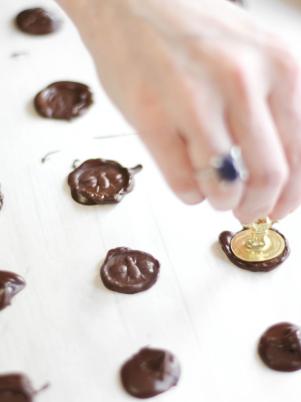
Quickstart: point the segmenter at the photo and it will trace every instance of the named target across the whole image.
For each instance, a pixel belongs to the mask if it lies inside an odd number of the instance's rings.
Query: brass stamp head
[[[270,260],[279,256],[284,252],[286,245],[284,238],[276,231],[272,227],[273,223],[268,217],[263,219],[260,219],[253,223],[248,225],[245,225],[243,230],[234,235],[231,242],[231,249],[235,256],[240,259],[247,262],[261,262]]]

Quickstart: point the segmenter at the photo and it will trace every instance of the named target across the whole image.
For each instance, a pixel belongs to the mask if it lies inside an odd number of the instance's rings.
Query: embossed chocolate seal
[[[72,198],[78,203],[86,205],[107,204],[118,203],[126,194],[132,190],[134,181],[134,175],[142,169],[141,164],[131,169],[125,168],[118,163],[114,161],[102,159],[91,159],[86,161],[69,174],[68,181],[71,191]]]
[[[153,397],[167,391],[178,384],[181,372],[180,365],[176,357],[171,353],[165,350],[161,350],[148,348],[143,348],[123,365],[121,369],[121,379],[123,386],[128,393],[134,397],[143,399]]]
[[[276,268],[286,260],[290,253],[288,244],[284,236],[274,229],[273,230],[282,236],[285,241],[285,248],[283,252],[278,256],[274,258],[264,261],[245,261],[239,258],[234,254],[231,246],[231,242],[233,238],[234,234],[229,231],[225,231],[220,234],[219,238],[219,242],[224,252],[230,261],[234,264],[240,268],[250,271],[255,272],[268,272]]]
[[[23,32],[33,35],[46,35],[54,32],[60,29],[62,22],[55,14],[46,10],[42,8],[31,8],[23,11],[18,14],[15,20],[17,27]]]
[[[277,371],[289,372],[299,370],[301,369],[301,328],[291,323],[280,323],[269,328],[262,336],[259,342],[258,349],[259,354],[264,363],[270,368]]]
[[[23,290],[26,284],[22,277],[12,272],[4,271],[0,271],[0,310],[4,309],[11,304],[11,300],[21,291]],[[1,402],[1,397],[0,400]]]
[[[101,268],[101,277],[105,286],[111,290],[122,293],[132,294],[147,290],[156,282],[158,277],[160,266],[159,262],[151,255],[144,252],[123,247],[119,247],[109,251]]]
[[[59,81],[51,84],[39,92],[34,99],[34,105],[37,112],[43,117],[56,119],[69,120],[80,116],[93,104],[93,96],[91,91],[87,85],[81,83],[69,81]]]

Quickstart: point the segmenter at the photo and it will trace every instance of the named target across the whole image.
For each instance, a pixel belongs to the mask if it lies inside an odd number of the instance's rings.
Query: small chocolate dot
[[[270,368],[277,371],[289,372],[299,370],[301,369],[301,328],[291,323],[279,323],[269,328],[262,336],[259,342],[258,349],[259,354],[263,362]]]
[[[165,350],[161,350],[148,348],[143,348],[123,365],[121,369],[121,379],[124,389],[132,396],[143,399],[153,397],[165,392],[178,384],[181,372],[180,365],[176,357],[171,353]]]
[[[55,14],[42,8],[31,8],[23,11],[19,13],[15,19],[16,25],[22,32],[33,35],[46,35],[54,32],[60,29],[62,22]]]

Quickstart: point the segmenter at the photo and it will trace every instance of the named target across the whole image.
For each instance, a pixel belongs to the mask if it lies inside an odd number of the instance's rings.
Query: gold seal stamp
[[[234,255],[241,260],[248,262],[261,262],[270,260],[276,258],[284,253],[286,245],[284,237],[272,228],[273,223],[268,217],[263,219],[260,219],[253,223],[248,225],[245,225],[243,230],[234,235],[231,241],[231,248]]]

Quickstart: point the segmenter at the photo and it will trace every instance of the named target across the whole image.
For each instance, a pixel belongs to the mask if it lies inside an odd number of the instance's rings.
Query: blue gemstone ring
[[[242,157],[240,148],[236,146],[233,146],[228,154],[227,154],[213,158],[210,164],[221,181],[232,183],[238,180],[246,180],[247,176],[247,171],[244,164]]]
[[[245,167],[242,157],[241,152],[239,147],[233,146],[228,154],[223,155],[212,158],[210,162],[210,166],[206,169],[202,169],[199,173],[200,177],[212,177],[213,175],[218,178],[222,182],[233,183],[239,180],[243,181],[247,179],[248,173]]]

